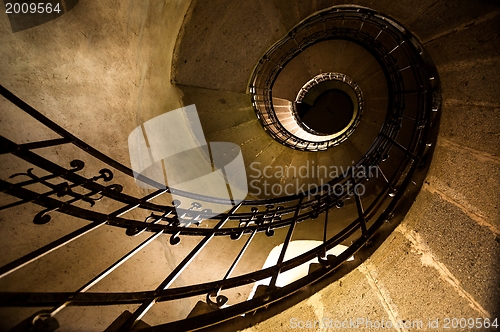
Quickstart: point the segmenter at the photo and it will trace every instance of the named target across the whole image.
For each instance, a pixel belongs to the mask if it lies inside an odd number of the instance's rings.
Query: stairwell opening
[[[3,182],[6,193],[26,201],[36,199],[38,204],[54,215],[67,214],[96,224],[81,230],[82,234],[100,226],[113,228],[129,244],[133,236],[144,241],[119,260],[120,264],[157,238],[166,242],[170,251],[184,254],[185,259],[176,261],[171,271],[158,271],[159,264],[152,263],[160,281],[148,283],[147,289],[133,292],[134,288],[120,288],[112,295],[107,296],[114,288],[97,289],[56,293],[51,289],[29,294],[31,303],[12,291],[9,306],[57,307],[36,317],[40,320],[67,312],[66,305],[85,305],[96,312],[103,303],[108,307],[133,304],[138,306],[121,326],[121,331],[137,327],[140,320],[171,330],[197,329],[260,311],[296,293],[306,293],[316,288],[320,281],[340,270],[346,272],[345,262],[356,252],[356,265],[369,249],[369,242],[398,211],[398,216],[404,215],[406,207],[398,205],[416,193],[423,180],[419,177],[417,186],[412,186],[413,175],[425,173],[426,167],[420,167],[422,160],[431,158],[427,143],[433,143],[431,132],[436,119],[430,113],[439,107],[434,99],[439,82],[432,69],[416,52],[419,44],[409,39],[401,44],[399,38],[408,38],[411,34],[368,8],[340,6],[310,17],[309,22],[322,22],[316,26],[293,30],[298,33],[329,25],[327,31],[320,31],[315,37],[324,38],[326,32],[341,38],[347,45],[357,38],[378,39],[388,44],[372,50],[386,62],[378,75],[383,78],[382,91],[389,106],[376,115],[384,120],[374,131],[374,139],[357,143],[362,149],[352,165],[355,135],[360,132],[367,137],[368,127],[354,131],[360,122],[364,104],[361,89],[352,88],[351,104],[339,108],[351,117],[352,127],[339,120],[339,127],[326,142],[323,136],[307,132],[299,138],[271,125],[276,121],[278,104],[285,110],[284,114],[293,116],[294,100],[266,95],[272,90],[265,86],[269,67],[263,69],[250,86],[251,101],[265,129],[281,140],[297,156],[340,151],[355,172],[345,172],[332,182],[345,193],[339,196],[321,187],[314,195],[307,193],[269,199],[249,199],[216,221],[196,206],[180,207],[186,215],[200,221],[202,228],[194,224],[184,227],[179,223],[185,215],[175,211],[166,188],[147,195],[130,193],[117,184],[101,185],[101,181],[111,181],[110,176],[99,176],[89,172],[84,176],[72,175],[84,167],[83,162],[55,167],[43,158],[34,158],[32,150],[64,144],[76,144],[85,158],[90,150],[97,158],[96,164],[112,168],[118,182],[128,184],[122,178],[130,179],[130,169],[100,154],[58,127],[7,91],[2,92],[9,102],[43,122],[52,131],[61,133],[62,138],[29,144],[7,142],[5,153],[15,155],[77,187],[86,186],[88,196],[124,204],[120,210],[108,211],[110,204],[97,211],[86,205],[82,207],[61,201],[54,195],[49,199],[25,188],[19,183]],[[58,240],[35,251],[3,268],[3,274],[11,274],[55,249],[79,238],[79,232],[60,246]],[[317,258],[318,266],[292,283],[280,286],[278,282],[280,276]],[[342,93],[350,93],[338,87],[328,87],[313,100],[312,107],[324,108],[322,98],[333,98],[339,103]],[[296,238],[319,241],[295,257],[287,259],[287,248]],[[239,126],[231,121],[239,115],[233,109],[226,118],[208,109],[205,114],[215,114],[221,127],[224,119],[238,130],[228,130],[222,133],[234,132],[246,140],[245,123]],[[257,281],[268,279],[272,281],[263,294],[246,301],[246,293]],[[264,268],[258,262],[278,243],[283,243],[276,263]],[[306,51],[311,37],[292,34],[287,40]],[[329,259],[320,259],[328,250],[344,244],[347,250]],[[368,173],[358,171],[369,166],[377,166],[383,176],[371,178]],[[361,196],[352,191],[353,185],[367,183],[368,195]],[[232,104],[229,93],[217,91],[222,104]],[[264,155],[270,155],[284,146],[273,141]],[[269,143],[262,136],[244,141],[249,145]],[[116,267],[116,263],[89,278],[106,276]],[[58,186],[53,190],[61,197],[68,196],[67,186]],[[164,309],[178,308],[175,301],[181,302],[189,314]],[[423,85],[413,91],[403,89],[406,82]],[[411,55],[409,67],[403,67],[406,53]],[[343,74],[328,71],[327,76],[340,78]],[[209,101],[213,91],[204,90],[203,95]],[[249,98],[245,95],[245,106],[252,112]],[[282,161],[284,155],[276,153],[273,160]],[[215,272],[201,275],[196,272],[206,270]],[[197,90],[185,85],[182,91]],[[76,199],[82,198],[82,194],[74,193]],[[42,222],[49,223],[51,218],[43,218]],[[185,93],[183,103],[191,95]],[[432,76],[434,86],[429,81],[428,76]],[[195,304],[200,311],[191,310]],[[333,149],[344,142],[341,149]],[[367,90],[368,97],[375,92]],[[420,72],[424,67],[430,72]],[[219,227],[219,221],[227,223]],[[261,64],[270,59],[263,58]]]
[[[319,139],[323,136],[324,141],[327,141],[333,137],[338,137],[342,135],[346,138],[353,133],[361,119],[363,108],[363,99],[361,89],[349,76],[339,73],[321,73],[310,80],[300,89],[293,104],[294,118],[303,129]],[[286,123],[283,127],[287,128]]]
[[[301,104],[305,107],[300,108],[298,112],[299,118],[303,123],[305,125],[315,131],[324,134],[333,134],[345,129],[351,120],[354,113],[354,106],[352,101],[346,93],[338,89],[331,89],[323,92],[314,100],[313,105]]]

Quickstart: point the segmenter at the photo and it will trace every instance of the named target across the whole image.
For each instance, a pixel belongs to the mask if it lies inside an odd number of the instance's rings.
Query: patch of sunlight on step
[[[279,275],[277,279],[276,286],[283,287],[308,275],[309,265],[315,263],[319,264],[318,258],[315,258]],[[295,241],[291,241],[288,246],[287,250],[285,254],[284,261],[292,259],[308,251],[317,247],[323,243],[322,241],[308,240],[299,240]],[[276,265],[283,247],[283,243],[272,249],[265,262],[262,269],[264,269]],[[257,281],[249,295],[248,299],[251,300],[254,296],[258,286],[263,285],[269,285],[271,278],[267,278],[262,280]],[[333,255],[338,256],[349,247],[342,245],[338,245],[327,251],[327,255]],[[354,260],[354,256],[351,256],[348,261]]]

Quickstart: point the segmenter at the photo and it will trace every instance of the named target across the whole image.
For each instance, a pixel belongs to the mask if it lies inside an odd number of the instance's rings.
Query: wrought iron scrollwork
[[[319,255],[318,258],[319,263],[326,267],[329,267],[336,264],[338,261],[337,257],[336,255],[328,254],[325,259],[324,255],[322,258],[322,255]]]
[[[252,207],[251,209],[252,215],[250,218],[246,218],[242,219],[239,223],[239,230],[235,231],[230,234],[230,238],[233,240],[239,240],[248,226],[252,224],[258,224],[259,217],[257,215],[258,211],[258,207]]]
[[[218,295],[218,292],[215,292],[207,294],[206,299],[207,303],[213,308],[215,309],[219,309],[223,307],[228,301],[229,300],[226,296],[222,295]],[[212,297],[215,297],[216,300],[214,301],[213,302]]]
[[[55,307],[48,313],[43,313],[31,323],[36,326],[55,326],[55,315],[67,306],[138,305],[118,330],[128,331],[158,302],[204,299],[213,312],[203,316],[168,322],[159,327],[168,330],[198,329],[216,323],[217,317],[226,320],[240,317],[307,289],[368,244],[374,236],[399,207],[403,195],[413,195],[417,189],[408,189],[421,160],[433,151],[427,145],[433,143],[432,124],[437,122],[435,109],[439,109],[439,82],[434,67],[419,53],[422,48],[411,34],[399,25],[395,26],[378,13],[367,8],[342,6],[318,13],[308,18],[274,46],[259,62],[254,73],[267,77],[252,77],[250,88],[254,107],[271,108],[272,83],[278,73],[296,53],[321,40],[340,37],[368,45],[387,70],[390,90],[394,99],[386,122],[370,148],[354,166],[355,173],[350,172],[331,180],[326,187],[313,194],[295,195],[266,200],[246,200],[234,206],[230,211],[215,215],[208,209],[210,198],[184,192],[186,200],[170,202],[171,187],[156,186],[153,180],[145,178],[139,179],[157,189],[144,194],[123,193],[123,183],[109,183],[119,171],[134,181],[132,170],[93,148],[47,118],[0,85],[0,93],[10,102],[61,138],[20,144],[0,136],[0,153],[12,155],[30,164],[28,171],[16,173],[6,180],[0,178],[0,191],[19,200],[0,207],[0,211],[30,202],[42,208],[33,221],[37,224],[45,224],[57,215],[70,215],[88,223],[65,235],[0,267],[0,279],[102,227],[119,227],[125,231],[119,234],[131,242],[131,237],[150,233],[148,237],[75,291],[67,292],[20,292],[0,291],[0,306]],[[124,291],[113,293],[93,292],[92,287],[159,237],[169,239],[170,245],[175,245],[189,235],[200,240],[154,289],[137,292]],[[234,258],[228,258],[230,267],[222,278],[200,281],[194,285],[172,286],[187,267],[196,263],[196,258],[215,236],[237,247]],[[276,241],[275,229],[282,229],[286,235],[277,261],[273,266],[251,270],[241,263],[245,259],[251,262],[260,251],[248,253],[256,238]],[[299,223],[321,224],[323,220],[324,226],[321,244],[295,257],[284,259]],[[82,156],[70,162],[70,169],[36,154],[39,148],[52,148],[64,145],[76,147]],[[352,189],[354,184],[372,181],[367,166],[375,166],[381,175],[380,190],[373,201],[365,200]],[[317,257],[323,267],[288,285],[279,286],[278,277],[284,273],[309,262]],[[231,292],[238,287],[252,288],[259,281],[270,281],[265,294],[250,299],[233,297]],[[407,58],[413,76],[401,77],[394,49],[396,45]],[[79,174],[88,159],[99,162],[98,175],[88,178]],[[346,225],[337,225],[336,213],[347,206],[354,212]],[[100,211],[101,203],[109,200],[121,207],[106,212]],[[340,244],[349,245],[341,255],[330,255],[327,251]],[[348,19],[354,28],[326,27],[327,23],[338,23]],[[291,136],[288,142],[295,148],[309,145]],[[412,106],[405,99],[409,94],[417,95],[419,102]],[[39,192],[31,188],[32,183],[48,188],[48,192]],[[409,107],[413,107],[410,121],[402,121]],[[316,24],[321,27],[315,35],[306,36]],[[411,83],[420,88],[414,91],[404,89]],[[373,37],[364,32],[369,27],[376,33]],[[154,199],[163,197],[167,202],[165,206]],[[408,133],[404,143],[398,134]],[[38,169],[50,174],[38,177]],[[141,217],[135,217],[131,211],[139,211]]]
[[[144,232],[147,228],[147,224],[151,224],[152,225],[157,223],[161,221],[166,221],[169,226],[173,225],[178,224],[178,223],[177,219],[171,218],[167,218],[174,212],[172,211],[167,211],[161,215],[157,215],[152,212],[151,215],[147,216],[144,221],[145,226],[144,227],[140,227],[132,226],[128,228],[127,227],[126,234],[129,236],[136,236]]]

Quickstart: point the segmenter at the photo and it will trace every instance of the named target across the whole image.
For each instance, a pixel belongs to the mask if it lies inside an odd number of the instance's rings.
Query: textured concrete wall
[[[279,165],[288,151],[264,134],[255,118],[245,91],[253,67],[264,52],[298,22],[316,11],[340,3],[336,1],[259,1],[196,2],[188,11],[189,1],[97,1],[82,1],[68,13],[41,26],[12,34],[7,16],[0,18],[0,51],[0,71],[1,83],[46,115],[87,142],[128,165],[127,137],[131,130],[147,119],[184,104],[197,103],[208,140],[226,140],[232,138],[245,146],[246,160],[258,160],[267,165]],[[254,327],[250,331],[280,331],[289,328],[290,318],[317,320],[323,318],[344,319],[364,317],[374,320],[423,320],[448,317],[499,317],[499,251],[500,221],[498,208],[500,150],[498,146],[500,98],[498,92],[500,68],[499,48],[500,8],[496,1],[356,1],[355,4],[371,7],[396,18],[419,37],[436,63],[442,80],[443,103],[440,133],[432,165],[424,186],[405,220],[368,261],[346,276],[305,301]],[[2,288],[38,290],[72,290],[121,255],[115,244],[120,235],[113,229],[47,260],[44,264],[57,267],[58,276],[49,271],[37,275],[31,269],[2,282]],[[99,290],[134,290],[131,279],[152,289],[194,244],[188,241],[175,249],[180,254],[164,258],[169,246],[158,241],[116,276],[115,282],[101,285]],[[23,211],[14,211],[1,221],[3,262],[8,262],[76,227],[72,219],[51,225],[50,237],[41,237],[29,220],[19,224],[15,217]],[[76,327],[86,331],[87,318],[100,322],[94,329],[102,330],[126,308],[112,308],[78,313]],[[2,114],[1,131],[24,140],[13,121],[19,121],[14,110],[1,99]],[[30,309],[2,310],[2,327],[12,327],[19,317],[35,311]],[[144,320],[150,324],[161,323],[164,313],[173,311],[159,304]],[[69,308],[58,317],[61,324],[74,322],[76,310]],[[23,119],[31,138],[46,137],[36,126]],[[186,317],[193,303],[175,307],[172,317]],[[305,160],[302,153],[293,151],[287,158],[298,165]],[[106,259],[91,260],[90,249],[97,253],[106,250]],[[188,273],[186,282],[196,282],[196,270]],[[322,163],[331,157],[320,152],[315,160]],[[187,15],[178,41],[177,36],[187,11]],[[143,237],[126,243],[130,248]],[[22,285],[16,280],[30,277]],[[172,54],[174,59],[171,76],[170,67]]]
[[[130,167],[127,139],[133,129],[154,116],[180,107],[180,100],[177,91],[170,83],[171,58],[177,35],[190,1],[80,1],[73,9],[57,18],[39,26],[13,33],[2,2],[0,20],[0,83],[52,120],[86,142]],[[77,241],[2,279],[0,286],[5,291],[74,291],[151,235],[146,233],[134,238],[127,237],[124,230],[104,227],[84,236]],[[0,215],[0,249],[2,266],[86,224],[83,220],[60,215],[54,216],[51,222],[45,225],[34,225],[31,218],[40,211],[40,207],[28,204],[5,211]],[[171,256],[168,239],[154,242],[92,290],[99,291],[138,291],[159,284],[181,259]],[[56,137],[1,97],[0,102],[0,131],[2,135],[19,143]],[[125,310],[134,310],[136,306],[118,306],[82,309],[68,308],[56,317],[63,329],[103,331]],[[73,158],[84,158],[86,165],[82,175],[94,176],[103,165],[83,156],[73,148],[64,147],[36,152],[66,167]],[[0,331],[8,330],[42,308],[2,308],[0,312]],[[14,158],[2,155],[1,163],[3,179],[30,166]],[[123,183],[126,193],[136,195],[143,194],[129,177],[115,173],[115,181]],[[195,303],[183,303],[168,311],[173,318],[187,316]],[[95,207],[101,211],[113,211],[121,206],[103,200]],[[165,317],[163,309],[158,305],[158,312],[150,311],[150,321],[162,322]],[[179,257],[192,247],[187,239],[179,248]],[[143,220],[146,216],[134,211],[128,217]]]
[[[315,321],[324,317],[340,320],[361,317],[376,320],[422,320],[427,331],[428,319],[439,319],[439,330],[443,330],[445,317],[500,318],[499,256],[500,248],[499,180],[500,152],[499,141],[500,109],[499,86],[500,62],[499,53],[500,9],[497,3],[464,1],[450,3],[445,1],[422,2],[394,1],[371,2],[355,1],[354,3],[371,7],[396,18],[419,37],[437,65],[442,82],[443,102],[440,132],[431,167],[422,190],[404,221],[371,258],[350,274],[297,305],[247,331],[279,331],[291,329],[290,318]],[[291,12],[301,18],[305,15],[300,10]],[[418,329],[408,328],[400,331],[413,331]]]

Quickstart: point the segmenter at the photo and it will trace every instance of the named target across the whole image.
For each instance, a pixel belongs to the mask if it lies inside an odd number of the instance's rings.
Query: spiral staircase
[[[381,300],[392,321],[413,314],[391,281],[405,279],[408,272],[432,281],[440,291],[421,291],[427,299],[437,294],[454,299],[444,307],[454,313],[491,320],[498,317],[496,271],[498,264],[498,199],[486,196],[499,186],[492,178],[474,180],[475,169],[482,176],[498,173],[498,144],[486,142],[497,134],[499,100],[493,92],[498,63],[498,4],[487,2],[467,10],[438,1],[414,8],[399,3],[341,5],[334,2],[220,2],[216,4],[194,1],[186,4],[162,3],[118,5],[116,17],[102,4],[79,3],[58,19],[26,31],[11,33],[4,18],[1,37],[16,46],[6,51],[2,68],[2,225],[1,310],[3,329],[15,331],[92,330],[121,331],[141,329],[155,330],[242,329],[268,319],[252,329],[280,330],[290,317],[309,317],[310,313],[299,311],[305,300],[314,309],[311,320],[319,320],[317,297],[327,298],[345,284],[357,295],[339,296],[329,308],[320,300],[322,314],[342,312],[343,300],[363,308],[357,285],[368,284]],[[155,190],[142,189],[136,185],[125,140],[133,129],[169,110],[195,103],[207,142],[235,142],[242,152],[249,189],[247,199],[215,218],[202,209],[212,198],[186,194],[197,203],[173,202],[172,190],[143,177]],[[326,133],[319,129],[332,127],[345,108],[322,113],[310,122],[306,121],[326,93],[343,90],[353,107],[344,125]],[[485,167],[450,164],[450,150],[484,161]],[[470,128],[452,113],[466,106],[483,114],[487,122],[458,111],[475,125]],[[422,255],[438,263],[400,268],[390,264],[393,254],[401,266]],[[480,258],[470,269],[482,271],[481,292],[461,264]],[[36,54],[56,54],[66,47],[69,51],[51,60],[22,54],[25,48]],[[454,86],[464,68],[469,69],[465,91]],[[89,23],[108,26],[116,36],[88,28]],[[493,66],[479,80],[471,66]],[[458,263],[448,257],[466,247]],[[438,139],[438,124],[442,111],[445,123]],[[277,170],[298,170],[305,165],[309,173],[281,172]],[[479,250],[462,243],[483,243]],[[86,37],[64,32],[66,26]],[[393,290],[394,304],[383,281]],[[137,47],[120,54],[133,41]],[[421,301],[415,311],[426,312]],[[421,235],[433,240],[425,245]],[[477,42],[478,34],[489,40]]]

